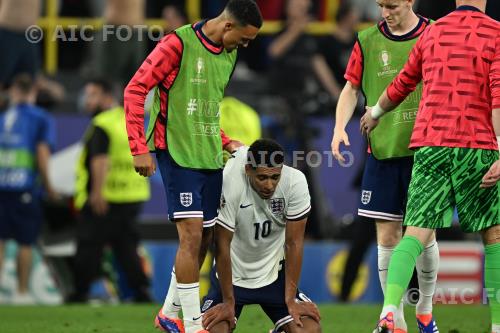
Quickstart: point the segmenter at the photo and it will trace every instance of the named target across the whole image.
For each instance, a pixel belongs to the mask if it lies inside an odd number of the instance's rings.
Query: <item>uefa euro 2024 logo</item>
[[[196,67],[197,68],[196,71],[198,79],[200,77],[201,77],[204,70],[204,63],[203,58],[199,57],[197,60]]]
[[[195,73],[195,77],[190,79],[190,82],[197,85],[202,84],[206,84],[207,82],[205,75],[205,63],[203,58],[199,57],[198,57],[195,64],[194,69]]]
[[[386,50],[382,50],[380,54],[380,58],[382,65],[383,66],[385,67],[390,65],[390,55],[388,51]]]

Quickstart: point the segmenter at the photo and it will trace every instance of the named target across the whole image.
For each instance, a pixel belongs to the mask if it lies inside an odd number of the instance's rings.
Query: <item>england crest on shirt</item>
[[[274,199],[270,199],[269,204],[271,211],[276,217],[282,217],[283,215],[284,210],[285,206],[285,202],[284,198],[272,198]]]
[[[180,193],[180,201],[181,205],[185,207],[189,207],[192,203],[192,192],[182,192],[184,193]]]
[[[361,198],[361,202],[365,205],[367,205],[371,200],[372,191],[362,190]]]

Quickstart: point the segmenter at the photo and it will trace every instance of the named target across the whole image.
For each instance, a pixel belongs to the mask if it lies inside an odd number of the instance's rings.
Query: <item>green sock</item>
[[[424,249],[424,245],[416,238],[412,236],[404,236],[398,246],[394,249],[389,266],[387,279],[387,283],[384,303],[384,307],[389,306],[393,306],[398,307],[413,274],[416,263],[416,258],[421,254]]]
[[[485,245],[485,270],[484,274],[485,278],[485,285],[487,292],[491,314],[492,324],[500,325],[500,305],[498,297],[500,294],[500,243],[489,245]]]

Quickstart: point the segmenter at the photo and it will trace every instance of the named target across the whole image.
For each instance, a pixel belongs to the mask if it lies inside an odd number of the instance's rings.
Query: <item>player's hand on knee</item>
[[[229,327],[230,331],[234,330],[236,324],[235,315],[234,304],[226,303],[218,304],[204,313],[202,321],[203,326],[206,330],[210,330],[213,326],[223,321],[227,321],[229,323]]]
[[[303,327],[303,324],[300,318],[303,316],[307,316],[313,319],[318,322],[321,320],[319,310],[315,304],[311,302],[296,301],[292,303],[288,304],[287,303],[288,311],[294,322],[296,324],[300,327]]]

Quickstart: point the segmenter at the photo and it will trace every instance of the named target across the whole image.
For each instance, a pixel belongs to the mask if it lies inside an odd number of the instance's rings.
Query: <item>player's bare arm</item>
[[[347,81],[341,93],[337,104],[335,126],[331,144],[331,149],[335,158],[340,161],[345,162],[344,158],[340,152],[340,144],[342,143],[350,147],[349,137],[345,130],[345,129],[353,114],[355,109],[360,91],[359,87]]]
[[[219,225],[216,225],[215,230],[215,256],[217,272],[223,298],[223,302],[208,310],[203,316],[203,325],[208,331],[215,325],[223,321],[227,321],[231,332],[234,328],[235,324],[235,300],[232,282],[232,273],[230,251],[231,242],[233,237],[233,232]]]
[[[320,318],[319,310],[315,304],[311,302],[296,301],[296,296],[302,263],[304,234],[307,221],[307,217],[299,221],[287,221],[286,227],[285,254],[286,258],[285,263],[285,300],[289,313],[294,320],[292,324],[303,327],[301,317],[306,316],[310,317],[319,322]]]

